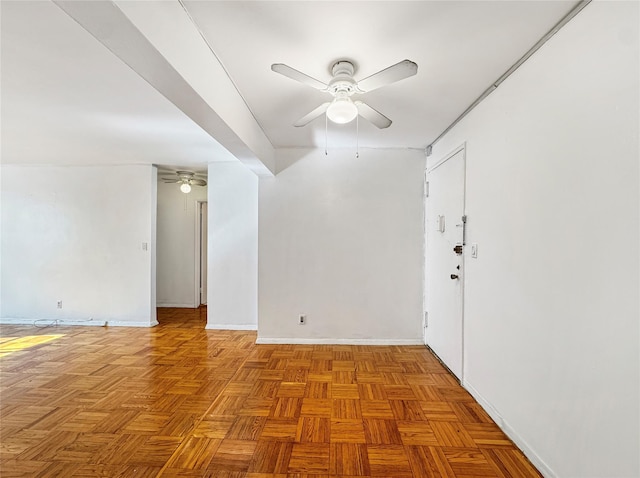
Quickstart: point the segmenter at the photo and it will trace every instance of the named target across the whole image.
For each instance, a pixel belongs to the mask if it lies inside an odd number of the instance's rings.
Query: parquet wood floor
[[[255,345],[256,332],[204,330],[203,310],[171,309],[159,311],[161,327],[149,328],[85,327],[51,327],[45,328],[2,326],[0,343],[20,338],[26,344],[31,336],[62,335],[44,342],[35,337],[28,348],[14,349],[0,359],[0,475],[4,477],[161,477],[278,478],[535,477],[541,476],[480,407],[424,347],[320,345]]]

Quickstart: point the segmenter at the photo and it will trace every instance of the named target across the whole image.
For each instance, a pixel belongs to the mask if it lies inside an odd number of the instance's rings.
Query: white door
[[[465,149],[461,149],[427,171],[428,193],[426,200],[426,216],[425,227],[426,231],[425,278],[425,307],[426,315],[425,342],[440,358],[458,378],[462,380],[463,362],[463,283],[464,265],[461,246],[457,252],[455,247],[463,245],[465,205]]]
[[[200,242],[200,304],[205,305],[207,304],[207,250],[208,242],[207,238],[208,234],[208,208],[207,202],[202,202],[200,205],[200,235],[201,233]]]

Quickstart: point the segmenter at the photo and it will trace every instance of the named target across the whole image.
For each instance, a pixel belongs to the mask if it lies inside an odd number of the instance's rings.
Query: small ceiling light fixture
[[[358,115],[358,109],[346,92],[343,94],[339,94],[331,103],[326,110],[326,114],[329,120],[338,124],[345,124],[354,120]]]
[[[188,183],[184,183],[180,186],[180,190],[184,193],[186,194],[190,193],[191,189],[191,187]]]

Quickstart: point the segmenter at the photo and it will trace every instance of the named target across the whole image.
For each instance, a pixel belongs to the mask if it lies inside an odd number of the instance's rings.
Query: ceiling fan
[[[196,173],[188,171],[175,171],[174,173],[167,176],[162,176],[161,179],[166,183],[179,183],[181,191],[186,194],[191,191],[191,186],[205,186],[208,182],[202,178],[207,176],[196,175]]]
[[[367,104],[359,100],[352,101],[351,95],[365,93],[396,82],[417,74],[417,64],[409,60],[404,60],[359,81],[354,80],[353,75],[355,71],[354,63],[347,60],[339,60],[331,67],[332,79],[326,84],[282,63],[276,63],[271,66],[272,71],[332,95],[334,99],[319,106],[295,122],[294,126],[299,127],[304,126],[321,115],[326,113],[327,118],[333,122],[341,124],[348,123],[360,115],[378,128],[387,128],[392,124],[391,120]]]

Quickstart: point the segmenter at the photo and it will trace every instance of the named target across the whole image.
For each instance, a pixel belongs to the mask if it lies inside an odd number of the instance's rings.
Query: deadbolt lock
[[[461,255],[463,251],[463,246],[459,244],[453,248],[453,250],[457,255]]]

